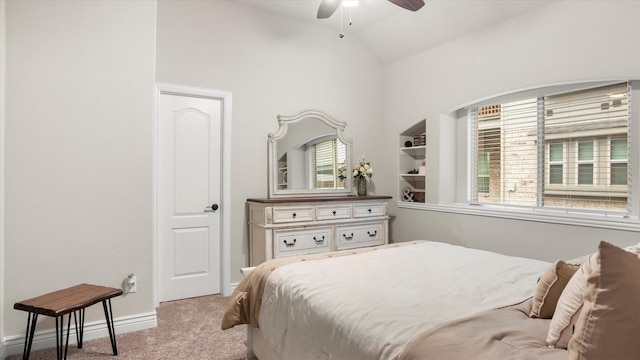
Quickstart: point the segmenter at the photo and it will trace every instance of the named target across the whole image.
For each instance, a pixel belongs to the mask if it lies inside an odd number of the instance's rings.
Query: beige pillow
[[[563,290],[575,272],[579,269],[579,265],[569,264],[559,259],[549,267],[542,275],[539,280],[533,297],[532,308],[530,313],[530,317],[548,319],[552,318],[558,301]]]
[[[547,337],[547,344],[552,347],[561,348],[566,349],[573,334],[573,326],[576,322],[584,300],[584,292],[588,278],[598,264],[598,253],[593,253],[580,267],[571,278],[564,289],[559,299],[551,321]]]
[[[565,261],[566,262],[570,264],[580,265],[586,261],[591,254],[587,254],[589,255],[585,255]],[[640,243],[637,244],[629,246],[622,248],[626,251],[634,253],[638,255],[640,255]]]
[[[575,332],[570,341],[569,350],[569,359],[594,360],[609,359],[624,360],[638,359],[640,352],[640,342],[637,337],[640,332],[640,314],[637,309],[640,302],[640,258],[636,255],[605,242],[601,242],[599,246],[599,267],[589,276],[584,298],[584,305],[576,323]]]

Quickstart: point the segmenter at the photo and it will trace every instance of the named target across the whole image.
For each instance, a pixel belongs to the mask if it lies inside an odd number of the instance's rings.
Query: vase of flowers
[[[367,181],[361,178],[359,178],[355,180],[357,183],[357,195],[360,196],[366,196],[367,194]]]
[[[342,165],[338,167],[338,179],[342,182],[346,181],[347,175],[346,165]]]
[[[371,178],[373,174],[373,169],[370,163],[366,161],[364,155],[360,159],[359,165],[356,166],[353,171],[353,178],[356,183],[358,196],[363,196],[367,195],[367,183]]]

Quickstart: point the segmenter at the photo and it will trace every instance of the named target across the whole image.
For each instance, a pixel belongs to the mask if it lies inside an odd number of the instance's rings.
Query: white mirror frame
[[[268,192],[269,198],[286,197],[340,196],[351,195],[352,191],[352,179],[351,154],[352,140],[346,137],[343,133],[347,123],[336,120],[325,114],[319,111],[311,110],[306,110],[294,115],[277,115],[279,126],[278,132],[268,134]],[[347,176],[345,180],[345,189],[279,189],[278,186],[277,166],[278,162],[277,155],[277,141],[285,136],[288,130],[288,125],[303,121],[306,119],[316,119],[321,121],[329,127],[336,129],[337,138],[346,145],[345,164],[347,171]]]

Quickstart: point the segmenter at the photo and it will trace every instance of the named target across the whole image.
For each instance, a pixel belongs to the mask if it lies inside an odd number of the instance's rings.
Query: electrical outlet
[[[137,290],[137,278],[134,274],[130,274],[125,280],[126,293],[135,293]]]

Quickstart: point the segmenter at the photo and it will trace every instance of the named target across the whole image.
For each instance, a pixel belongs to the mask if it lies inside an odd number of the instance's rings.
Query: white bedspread
[[[343,360],[392,359],[409,340],[436,324],[486,310],[519,303],[532,295],[539,277],[550,264],[542,261],[514,257],[435,242],[421,242],[413,245],[368,252],[363,254],[290,264],[276,269],[270,276],[264,293],[259,322],[265,339],[283,360],[339,359]]]

